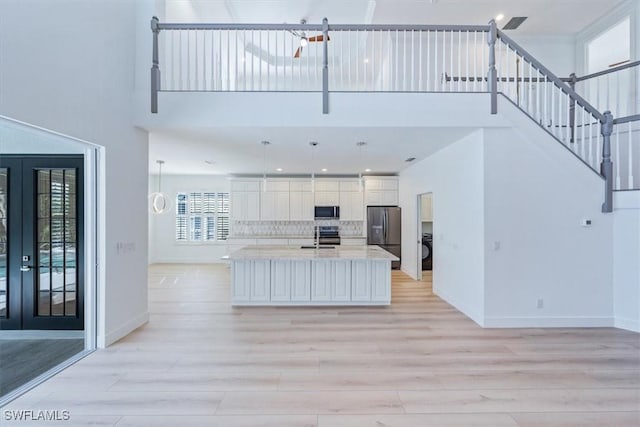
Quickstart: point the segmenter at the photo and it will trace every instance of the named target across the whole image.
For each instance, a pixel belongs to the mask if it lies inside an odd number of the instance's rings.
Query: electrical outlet
[[[537,308],[540,309],[544,308],[544,300],[542,299],[538,299],[537,302]]]

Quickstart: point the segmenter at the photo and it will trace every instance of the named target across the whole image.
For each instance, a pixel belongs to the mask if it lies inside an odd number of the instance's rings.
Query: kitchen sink
[[[335,246],[320,246],[316,248],[316,246],[301,246],[300,249],[335,249]]]

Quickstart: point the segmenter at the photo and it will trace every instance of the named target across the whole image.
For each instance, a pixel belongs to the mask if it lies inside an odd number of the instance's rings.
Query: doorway
[[[3,155],[0,159],[0,330],[84,330],[84,200],[84,159],[82,155]]]
[[[417,196],[417,241],[418,245],[417,252],[417,276],[418,280],[423,280],[423,275],[428,273],[430,277],[433,266],[433,193],[425,193]]]

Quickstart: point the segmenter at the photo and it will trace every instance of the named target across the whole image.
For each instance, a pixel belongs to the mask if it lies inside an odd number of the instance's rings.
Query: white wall
[[[541,131],[520,128],[521,132],[511,129],[485,129],[485,326],[504,327],[583,326],[611,326],[613,313],[612,296],[612,233],[611,216],[600,213],[604,194],[602,180],[559,144]],[[592,227],[581,227],[582,219],[592,219]],[[542,300],[542,307],[538,308],[538,300]]]
[[[517,33],[511,37],[529,53],[553,73],[559,77],[568,77],[571,73],[576,72],[576,60],[575,41],[574,37],[568,36],[540,36],[536,37],[528,36],[518,36]],[[506,35],[511,36],[510,32],[507,30]]]
[[[206,175],[162,175],[162,192],[168,195],[173,202],[171,211],[160,215],[149,213],[149,263],[212,263],[221,262],[221,257],[227,254],[227,244],[223,242],[219,243],[179,243],[175,241],[175,200],[178,192],[204,191],[215,192],[230,192],[230,181],[226,176]],[[152,175],[150,181],[150,191],[157,191],[157,175]]]
[[[147,321],[147,173],[147,133],[133,127],[131,95],[134,89],[136,36],[135,25],[148,25],[148,16],[140,22],[136,10],[147,4],[153,9],[150,1],[98,0],[89,2],[74,0],[49,1],[45,0],[2,0],[0,8],[0,114],[93,142],[104,147],[103,167],[101,179],[104,192],[102,201],[102,249],[100,303],[98,311],[98,345],[108,345]],[[125,243],[132,251],[117,253],[118,243]]]
[[[484,215],[483,152],[482,131],[475,132],[400,173],[400,205],[402,209],[402,270],[415,279],[417,275],[418,261],[418,248],[417,241],[421,239],[422,230],[418,228],[418,194],[433,192],[434,239],[433,244],[433,285],[435,293],[481,325],[484,317]]]
[[[634,331],[640,332],[640,191],[615,192],[614,199],[615,210],[613,214],[613,290],[615,325],[617,327]]]

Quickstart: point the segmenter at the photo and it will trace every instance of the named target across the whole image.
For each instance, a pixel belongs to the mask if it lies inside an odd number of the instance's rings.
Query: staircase
[[[589,80],[632,70],[637,73],[640,61],[590,76],[559,78],[498,28],[493,20],[486,26],[330,25],[325,17],[322,24],[245,24],[161,23],[155,17],[150,21],[153,37],[153,62],[151,70],[151,112],[158,113],[158,93],[163,92],[313,92],[322,94],[322,114],[330,114],[330,94],[344,92],[380,93],[384,92],[413,93],[489,93],[491,113],[498,114],[498,96],[503,96],[605,181],[602,212],[613,212],[613,190],[640,188],[634,181],[640,167],[633,162],[640,135],[640,117],[637,113],[637,100],[625,103],[627,116],[615,118],[610,111],[600,111],[576,91],[593,87]],[[608,89],[606,100],[614,103],[619,115],[622,111]],[[626,86],[636,94],[636,78]]]

